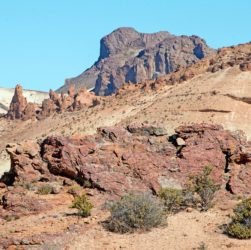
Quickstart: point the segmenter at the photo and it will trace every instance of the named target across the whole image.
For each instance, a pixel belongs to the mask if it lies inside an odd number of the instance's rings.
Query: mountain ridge
[[[126,27],[117,29],[105,36],[100,41],[100,54],[98,59],[92,66],[76,77],[70,78],[65,80],[65,84],[56,91],[66,93],[69,85],[74,84],[77,90],[82,87],[89,89],[94,89],[95,95],[109,95],[115,92],[125,83],[135,83],[150,79],[155,79],[159,76],[170,73],[176,70],[180,67],[185,67],[194,63],[208,55],[213,54],[215,51],[207,46],[205,40],[197,36],[176,36],[164,31],[153,33],[141,33],[132,28]]]

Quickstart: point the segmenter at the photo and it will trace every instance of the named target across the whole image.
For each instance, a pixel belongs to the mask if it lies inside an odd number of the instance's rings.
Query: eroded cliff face
[[[64,85],[57,91],[66,92],[69,84],[74,84],[78,90],[81,86],[88,88],[94,88],[96,95],[109,95],[113,93],[122,86],[123,83],[134,83],[141,82],[147,79],[156,79],[157,77],[177,70],[181,67],[186,67],[195,63],[206,56],[214,53],[213,49],[209,48],[204,40],[196,36],[176,36],[166,32],[161,32],[150,34],[140,33],[132,28],[120,28],[101,39],[100,46],[100,55],[98,61],[91,67],[78,76],[66,80]]]

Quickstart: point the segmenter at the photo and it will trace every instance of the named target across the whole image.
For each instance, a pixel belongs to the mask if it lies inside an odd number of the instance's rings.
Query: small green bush
[[[122,233],[130,233],[136,230],[141,230],[146,231],[154,227],[156,227],[164,223],[165,216],[164,214],[164,210],[163,206],[158,199],[149,194],[140,193],[138,194],[130,194],[123,197],[118,201],[114,202],[110,207],[111,215],[106,224],[107,229],[113,232]]]
[[[78,211],[78,215],[83,217],[87,217],[91,215],[91,211],[93,207],[93,204],[91,203],[85,193],[80,196],[76,196],[72,203],[71,208],[76,208]]]
[[[251,238],[251,198],[249,198],[239,203],[234,210],[234,215],[231,222],[229,224],[226,229],[226,233],[233,237],[240,239],[247,239]]]
[[[185,189],[183,190],[168,188],[163,188],[159,191],[158,195],[164,203],[165,211],[169,213],[176,213],[188,207],[192,207],[196,206],[197,202],[196,198],[194,197],[194,193],[190,190]]]
[[[184,201],[183,194],[182,190],[175,189],[169,188],[163,188],[159,191],[158,195],[163,201],[165,209],[165,211],[170,212],[177,212],[182,209],[182,208]]]
[[[214,181],[210,177],[212,171],[212,167],[206,166],[201,174],[194,176],[191,177],[191,181],[187,186],[187,190],[189,190],[193,193],[195,193],[199,195],[200,199],[201,209],[202,211],[206,211],[213,206],[212,201],[214,197],[215,193],[219,188],[219,185],[216,185]]]
[[[45,195],[52,194],[53,192],[53,187],[51,185],[47,184],[46,185],[40,186],[37,191],[37,193],[41,195]]]

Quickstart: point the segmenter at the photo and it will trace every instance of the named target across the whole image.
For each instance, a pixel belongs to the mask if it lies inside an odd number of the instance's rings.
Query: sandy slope
[[[174,132],[174,128],[180,125],[201,122],[205,122],[221,124],[227,129],[233,130],[243,130],[250,140],[251,136],[251,128],[249,125],[251,121],[251,72],[241,72],[237,66],[214,73],[205,73],[185,82],[171,86],[163,86],[159,91],[130,91],[121,96],[113,97],[107,97],[102,104],[90,109],[73,112],[66,112],[62,114],[56,114],[42,121],[7,121],[3,119],[0,120],[0,153],[5,147],[6,143],[22,141],[26,139],[37,139],[42,138],[48,135],[57,135],[90,134],[94,133],[98,127],[119,124],[127,124],[131,122],[143,122],[164,127],[168,130],[170,134]],[[250,103],[246,102],[250,99]]]

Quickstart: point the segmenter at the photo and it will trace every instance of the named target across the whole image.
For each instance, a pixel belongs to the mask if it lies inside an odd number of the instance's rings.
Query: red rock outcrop
[[[8,117],[11,119],[22,119],[24,115],[24,111],[27,105],[27,101],[25,97],[23,95],[23,91],[22,86],[18,85],[15,88],[15,92],[11,102],[10,105],[9,110],[7,114],[7,118]]]
[[[40,145],[26,142],[8,149],[12,162],[11,170],[12,176],[12,181],[20,181],[29,179],[36,180],[44,176],[48,179],[52,176],[63,176],[77,181],[83,185],[90,184],[93,188],[113,194],[120,195],[132,190],[157,192],[162,187],[182,188],[189,179],[189,176],[198,174],[208,165],[213,167],[212,177],[224,190],[241,195],[251,194],[251,186],[249,182],[251,173],[250,169],[251,159],[251,146],[241,134],[233,134],[217,125],[198,124],[191,126],[183,126],[176,129],[176,134],[168,137],[164,129],[134,124],[124,128],[120,127],[100,128],[97,134],[92,136],[64,137],[47,137]],[[8,176],[1,180],[6,182]],[[30,152],[31,147],[34,151]]]
[[[74,110],[78,110],[84,107],[91,107],[97,105],[99,102],[99,98],[96,97],[94,93],[89,92],[85,89],[81,88],[83,89],[80,89],[74,98],[73,107]]]
[[[7,185],[10,182],[30,182],[37,181],[43,176],[49,173],[47,166],[42,160],[40,156],[40,146],[34,142],[28,141],[21,144],[9,144],[6,146],[6,150],[10,156],[11,162],[11,166],[10,171],[3,176],[1,179],[6,180]]]
[[[49,93],[49,98],[44,100],[41,107],[34,103],[27,103],[27,99],[23,96],[22,87],[18,84],[15,89],[15,93],[12,100],[8,113],[6,116],[11,119],[19,119],[23,120],[36,119],[43,119],[55,113],[61,113],[67,111],[72,111],[92,107],[100,103],[101,97],[97,97],[94,93],[91,93],[84,89],[80,89],[75,95],[75,89],[73,85],[70,85],[68,95],[62,94],[58,94],[51,89]]]
[[[37,117],[42,118],[44,118],[51,115],[52,113],[59,112],[72,111],[91,107],[96,105],[99,101],[100,97],[95,96],[95,94],[91,93],[84,89],[80,89],[75,95],[75,90],[74,85],[69,85],[68,95],[62,94],[58,94],[50,89],[49,95],[50,97],[51,98],[44,100],[40,116]]]
[[[42,103],[42,107],[40,112],[38,116],[38,119],[43,119],[50,116],[57,111],[57,106],[53,100],[51,99],[45,99]]]
[[[29,102],[26,106],[23,112],[23,120],[36,119],[36,110],[38,110],[38,105],[34,104],[36,103],[31,103]]]

